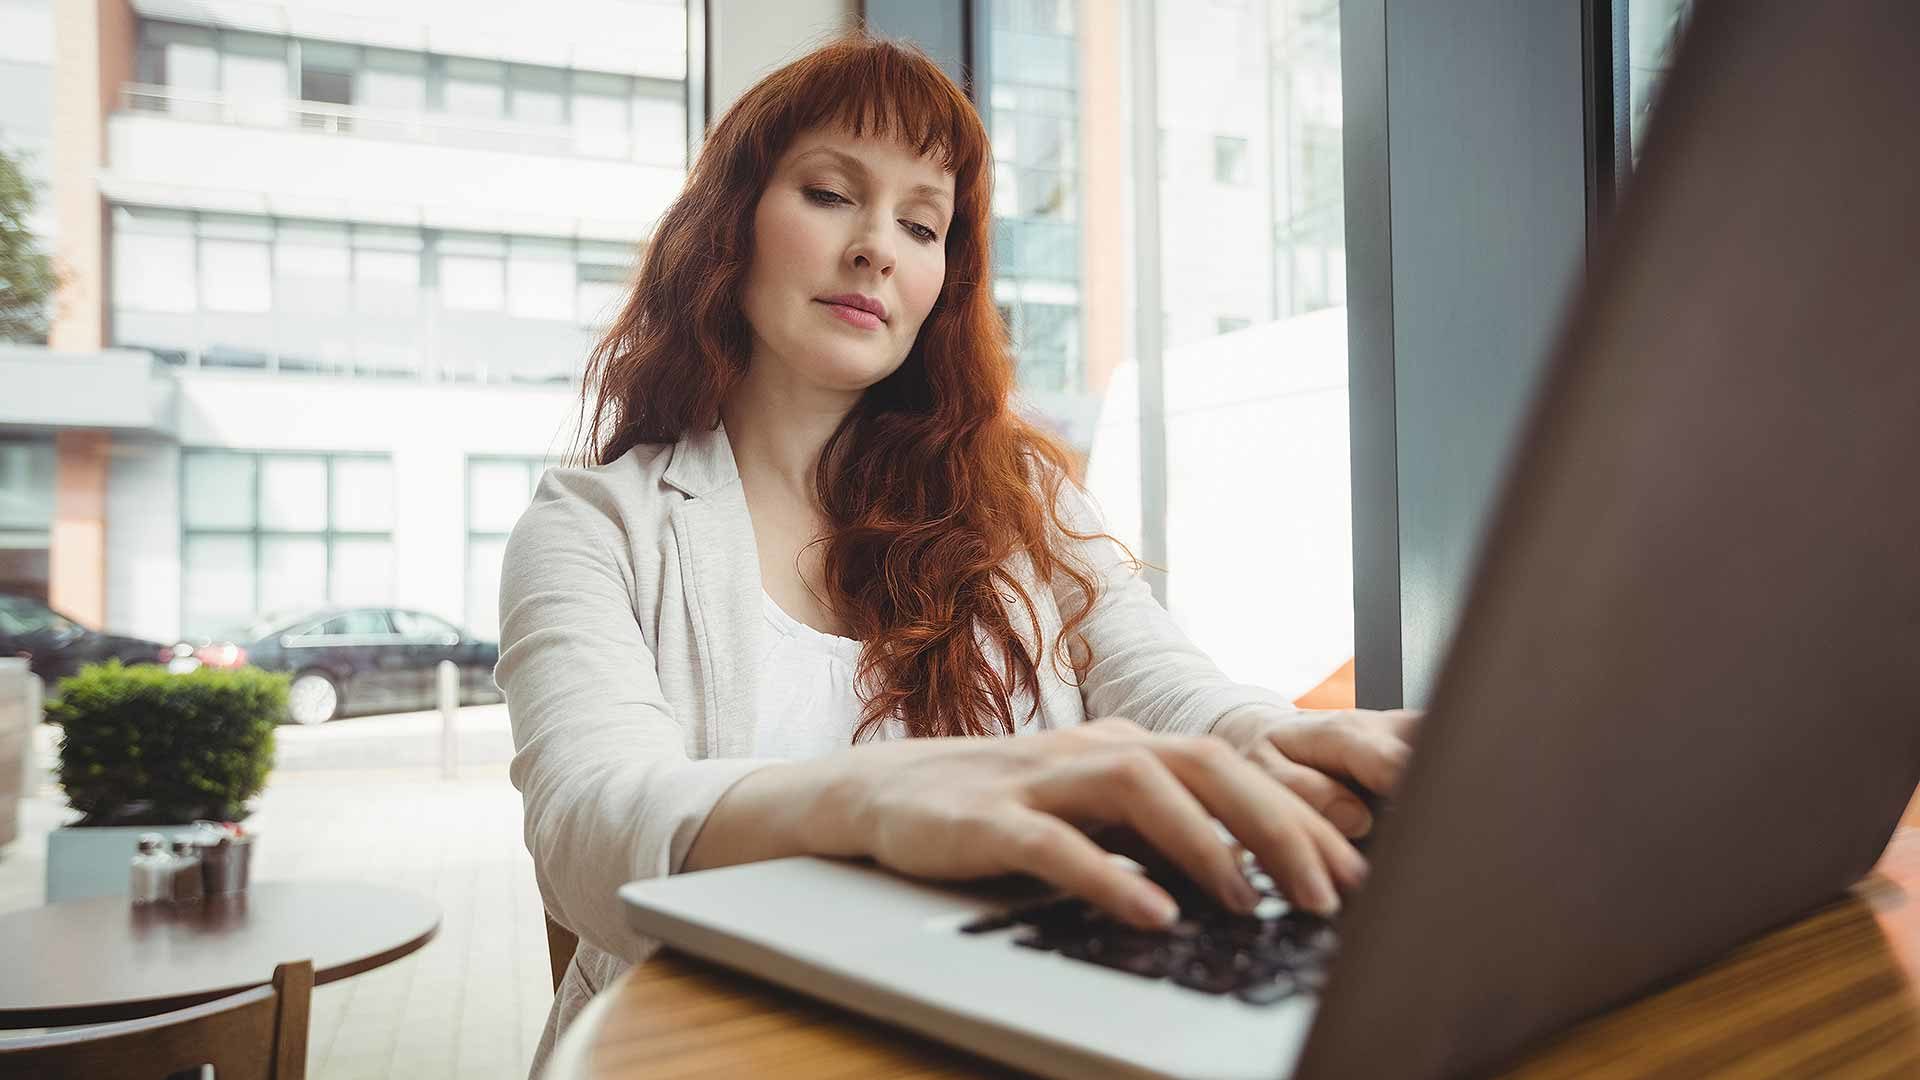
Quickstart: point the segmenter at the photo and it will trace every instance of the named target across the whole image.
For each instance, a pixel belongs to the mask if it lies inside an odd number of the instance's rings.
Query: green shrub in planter
[[[47,706],[48,719],[61,724],[59,780],[71,805],[86,814],[79,826],[100,826],[183,823],[197,819],[238,820],[246,814],[245,803],[261,791],[274,761],[274,728],[287,709],[287,677],[252,669],[226,670],[201,669],[181,675],[148,664],[129,668],[113,661],[85,668],[60,684],[60,700]]]

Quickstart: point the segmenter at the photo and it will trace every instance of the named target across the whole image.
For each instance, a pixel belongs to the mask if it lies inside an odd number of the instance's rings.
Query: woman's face
[[[817,129],[800,134],[779,161],[756,207],[753,255],[744,288],[743,309],[753,334],[753,374],[828,390],[861,391],[889,375],[905,360],[945,281],[945,241],[954,202],[954,179],[932,158],[917,156],[909,146],[889,139],[857,138],[839,130]]]

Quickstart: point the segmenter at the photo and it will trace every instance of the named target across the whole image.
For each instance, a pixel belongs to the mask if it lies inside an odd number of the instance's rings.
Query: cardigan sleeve
[[[544,904],[551,915],[590,944],[632,963],[641,958],[647,943],[628,928],[615,891],[628,881],[678,872],[711,808],[736,781],[773,762],[763,759],[689,759],[684,727],[663,694],[652,653],[642,635],[633,603],[633,569],[617,507],[602,478],[587,470],[553,470],[543,480],[533,503],[516,524],[505,551],[500,590],[501,649],[495,677],[506,697],[516,750],[509,773],[524,802],[524,835]]]
[[[1088,541],[1063,536],[1063,549],[1075,553],[1094,574],[1099,590],[1093,609],[1077,631],[1086,641],[1085,653],[1073,650],[1087,717],[1124,716],[1155,732],[1206,734],[1221,716],[1239,706],[1260,702],[1293,712],[1294,707],[1282,695],[1262,687],[1233,681],[1185,635],[1114,541],[1101,536]],[[1062,477],[1057,505],[1062,519],[1075,534],[1105,533],[1106,525],[1091,498],[1072,479]],[[1056,573],[1050,585],[1064,621],[1086,603],[1078,586],[1067,575]]]

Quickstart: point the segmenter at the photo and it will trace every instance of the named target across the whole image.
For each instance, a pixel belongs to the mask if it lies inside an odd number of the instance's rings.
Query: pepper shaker
[[[170,880],[170,899],[176,903],[197,901],[201,899],[204,891],[198,849],[193,837],[188,834],[178,834],[173,841],[173,856]]]

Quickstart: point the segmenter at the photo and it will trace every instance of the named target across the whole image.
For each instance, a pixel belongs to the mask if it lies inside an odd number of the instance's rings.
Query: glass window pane
[[[116,232],[112,251],[114,307],[137,311],[187,313],[196,310],[198,296],[195,284],[194,241],[190,235],[161,235],[133,232]]]
[[[319,633],[326,635],[356,637],[392,635],[393,629],[384,610],[364,609],[346,613],[328,620],[320,626]]]
[[[506,545],[505,538],[474,538],[469,541],[466,573],[467,589],[465,621],[469,632],[483,639],[498,639],[498,597],[502,564]]]
[[[617,318],[626,293],[624,280],[609,280],[587,275],[584,269],[576,288],[575,315],[576,324],[585,327],[605,327]]]
[[[396,632],[405,638],[436,639],[450,635],[457,638],[459,631],[449,623],[431,615],[399,609],[391,609],[388,613]]]
[[[250,455],[195,451],[187,454],[184,460],[183,522],[187,529],[252,529],[255,524],[255,474],[257,459]]]
[[[386,458],[357,458],[343,457],[333,459],[332,528],[337,531],[386,531],[392,528],[394,501],[392,463]]]
[[[529,480],[529,467],[526,463],[510,461],[474,461],[469,464],[469,501],[468,528],[473,532],[508,533],[528,504]]]
[[[516,238],[512,242],[507,270],[508,311],[516,317],[560,320],[570,319],[574,312],[574,257],[569,243]]]
[[[261,538],[259,587],[261,613],[293,613],[325,604],[328,554],[324,539],[317,537],[269,537]]]
[[[328,601],[338,604],[386,604],[392,599],[394,561],[391,542],[384,539],[345,538],[334,541],[332,552],[332,569]]]
[[[256,614],[253,539],[247,536],[191,535],[185,537],[182,556],[183,592],[182,631],[188,637],[221,635],[250,623]]]
[[[504,261],[498,257],[443,254],[438,261],[441,305],[449,310],[496,311],[503,307],[505,298]]]
[[[576,72],[573,77],[572,122],[576,150],[587,155],[626,158],[631,150],[628,98],[630,80],[623,76]]]
[[[656,164],[682,166],[686,157],[686,119],[684,102],[678,97],[663,97],[643,90],[633,98],[633,125],[635,136],[635,159]]]
[[[266,312],[272,309],[271,271],[268,244],[227,240],[203,239],[200,245],[201,271],[201,294],[207,310],[233,312]]]
[[[327,479],[325,458],[287,458],[268,456],[260,460],[260,525],[262,529],[321,532],[327,528]]]
[[[364,67],[358,73],[356,102],[368,108],[403,113],[418,113],[424,111],[426,99],[426,57],[422,54],[370,48],[365,51]]]
[[[444,62],[443,108],[447,113],[479,119],[501,119],[505,114],[504,69],[500,63],[460,58],[447,58]]]
[[[339,225],[282,223],[275,238],[273,264],[277,309],[284,311],[338,314],[347,308],[350,299],[351,259],[346,229]]]
[[[53,443],[49,442],[0,442],[0,532],[27,532],[40,534],[40,544],[44,546],[54,513],[54,491],[57,455]]]
[[[353,254],[353,291],[356,310],[370,315],[415,316],[419,309],[420,256],[413,252],[356,249]]]
[[[560,126],[566,121],[566,73],[557,69],[515,65],[511,70],[511,116],[518,123]]]
[[[231,115],[245,123],[269,126],[285,124],[287,117],[284,102],[290,92],[286,39],[225,31],[220,36],[221,58],[221,94]]]

